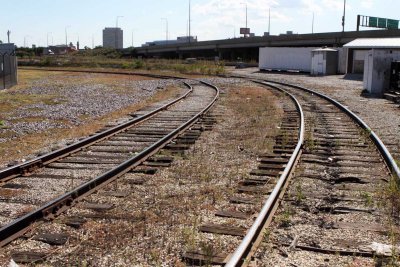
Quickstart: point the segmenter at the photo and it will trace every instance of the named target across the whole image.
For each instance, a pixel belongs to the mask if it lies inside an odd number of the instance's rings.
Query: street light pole
[[[65,34],[66,46],[68,46],[68,41],[67,28],[72,27],[69,25],[65,27]]]
[[[268,34],[271,35],[270,31],[271,17],[271,10],[269,7],[269,11],[268,24]]]
[[[118,33],[117,35],[118,31],[118,22],[119,18],[121,18],[124,16],[117,16],[116,18],[116,22],[115,37],[115,49],[118,49]]]
[[[312,22],[312,35],[314,32],[314,13],[313,11]]]
[[[49,47],[49,34],[52,34],[52,32],[47,32],[47,47]]]
[[[166,18],[161,18],[161,19],[166,21],[166,44],[168,44],[168,19]]]
[[[189,0],[189,34],[188,39],[189,37],[189,44],[191,41],[191,0]]]
[[[344,0],[344,7],[343,11],[342,24],[342,32],[346,31],[345,30],[345,20],[346,6],[346,0]]]
[[[245,15],[246,20],[245,21],[245,27],[247,32],[248,26],[248,17],[247,6],[247,2],[245,3],[240,3],[245,5],[245,13],[246,17]],[[245,38],[247,34],[245,32],[244,36]]]

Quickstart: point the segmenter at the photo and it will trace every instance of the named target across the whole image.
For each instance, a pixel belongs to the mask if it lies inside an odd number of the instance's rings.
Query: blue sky
[[[112,1],[92,0],[51,0],[13,0],[9,1],[3,0],[1,4],[0,27],[0,40],[7,41],[6,31],[11,29],[11,41],[20,46],[24,46],[24,38],[27,46],[33,44],[45,46],[49,35],[49,43],[60,44],[65,43],[65,28],[67,27],[68,41],[76,42],[79,36],[81,46],[92,46],[92,36],[96,45],[102,45],[102,28],[115,26],[117,16],[123,16],[119,21],[119,25],[124,31],[124,46],[129,47],[132,42],[132,30],[134,46],[138,46],[147,41],[165,39],[166,22],[160,18],[168,18],[169,39],[174,39],[178,36],[187,35],[188,9],[189,0],[116,0]],[[310,33],[312,26],[312,13],[315,17],[314,32],[341,31],[341,18],[343,11],[343,0],[191,0],[192,8],[192,35],[197,35],[199,40],[224,39],[239,35],[239,28],[245,26],[245,2],[248,8],[248,25],[256,35],[262,35],[268,28],[268,10],[271,9],[271,34],[276,35],[290,30],[296,33]],[[400,0],[347,0],[346,13],[346,30],[355,30],[357,14],[389,18],[400,19]]]

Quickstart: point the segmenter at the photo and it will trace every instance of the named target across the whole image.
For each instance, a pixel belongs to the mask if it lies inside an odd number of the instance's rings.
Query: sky
[[[11,30],[10,41],[19,46],[30,46],[34,44],[38,46],[65,44],[67,34],[67,40],[76,43],[79,37],[80,47],[102,45],[102,30],[106,27],[115,27],[118,19],[118,25],[124,32],[124,47],[137,46],[149,41],[166,39],[166,25],[168,20],[168,36],[169,40],[175,39],[179,36],[186,36],[188,32],[189,8],[189,0],[115,0],[111,1],[97,0],[35,0],[0,0],[0,40],[7,43],[7,31]],[[268,31],[269,17],[270,10],[270,29],[272,36],[289,31],[296,33],[311,33],[313,28],[314,32],[342,31],[341,20],[343,13],[344,0],[191,0],[191,34],[198,37],[199,41],[233,38],[239,36],[239,27],[245,27],[247,5],[248,25],[252,32],[259,36]],[[358,14],[363,15],[395,19],[400,19],[400,0],[346,0],[346,31],[356,30],[356,18]],[[314,13],[314,28],[312,21]]]

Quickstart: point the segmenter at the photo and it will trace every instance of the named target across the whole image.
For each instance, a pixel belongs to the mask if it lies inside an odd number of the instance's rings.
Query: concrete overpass
[[[284,46],[291,47],[323,46],[334,47],[340,47],[349,42],[359,38],[375,38],[400,37],[400,30],[369,30],[365,31],[338,32],[309,34],[298,34],[274,36],[255,37],[243,38],[237,38],[220,40],[204,41],[192,43],[164,45],[159,45],[136,48],[136,54],[146,57],[175,58],[186,58],[190,57],[203,58],[211,58],[218,57],[223,60],[233,61],[239,58],[246,61],[254,60],[258,62],[259,47],[269,46],[274,47]]]

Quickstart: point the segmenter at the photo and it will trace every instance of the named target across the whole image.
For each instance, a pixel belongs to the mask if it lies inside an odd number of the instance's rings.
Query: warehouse
[[[315,74],[313,67],[313,58],[316,54],[321,53],[323,57],[328,56],[330,60],[324,62],[325,68],[319,73],[323,75],[338,74],[346,74],[346,54],[342,48],[337,48],[333,49],[325,47],[326,48],[312,47],[261,47],[259,53],[259,70],[267,70],[290,71],[303,72]],[[335,70],[332,70],[332,66],[334,66]],[[332,59],[332,56],[337,58]]]
[[[400,38],[360,38],[362,39],[357,39],[343,46],[348,50],[347,55],[347,73],[353,73],[355,64],[363,64],[363,75],[364,87],[370,94],[380,96],[384,94],[389,88],[391,76],[390,78],[392,62],[400,60]],[[356,51],[363,51],[364,57],[364,61],[361,56],[355,57]],[[356,61],[362,61],[361,63]]]

